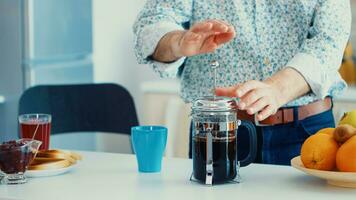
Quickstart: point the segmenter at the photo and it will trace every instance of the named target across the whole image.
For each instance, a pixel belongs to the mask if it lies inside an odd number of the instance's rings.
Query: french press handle
[[[256,129],[253,123],[249,121],[242,120],[240,125],[246,128],[248,128],[247,129],[249,133],[249,154],[243,160],[239,161],[240,163],[240,167],[242,167],[246,166],[250,164],[255,160],[257,153],[257,136]]]

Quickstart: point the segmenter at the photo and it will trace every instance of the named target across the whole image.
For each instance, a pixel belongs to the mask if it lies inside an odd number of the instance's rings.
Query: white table
[[[189,181],[192,165],[191,161],[186,159],[165,159],[161,173],[145,174],[137,172],[136,161],[133,155],[88,152],[81,152],[84,158],[74,171],[64,175],[51,177],[29,179],[28,183],[21,185],[0,185],[0,199],[74,199],[78,200],[83,199],[121,199],[158,200],[162,199],[167,200],[173,200],[177,199],[186,200],[192,199],[197,200],[202,199],[206,200],[215,199],[227,200],[236,199],[246,199],[250,200],[257,199],[296,199],[301,200],[310,199],[317,200],[321,199],[356,200],[356,190],[344,188],[339,188],[327,185],[324,181],[308,176],[290,167],[284,166],[260,165],[254,164],[241,169],[243,182],[239,184],[227,184],[210,187]]]

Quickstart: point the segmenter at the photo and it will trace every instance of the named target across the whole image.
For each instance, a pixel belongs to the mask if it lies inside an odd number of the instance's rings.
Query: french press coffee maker
[[[193,171],[191,179],[208,185],[218,184],[232,182],[239,182],[239,168],[248,165],[254,161],[257,150],[257,139],[256,130],[251,122],[241,121],[237,118],[237,103],[235,99],[226,97],[207,96],[196,99],[192,105],[192,147]],[[239,160],[238,155],[238,148],[237,144],[238,138],[238,126],[243,126],[248,130],[249,136],[249,153],[247,157],[242,160]]]

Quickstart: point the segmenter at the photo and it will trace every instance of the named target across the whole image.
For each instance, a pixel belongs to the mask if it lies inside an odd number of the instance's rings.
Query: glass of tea
[[[24,114],[19,116],[19,119],[21,138],[28,138],[37,140],[42,142],[42,145],[41,145],[39,150],[48,150],[49,148],[50,137],[51,129],[51,122],[52,118],[51,115],[47,114]]]

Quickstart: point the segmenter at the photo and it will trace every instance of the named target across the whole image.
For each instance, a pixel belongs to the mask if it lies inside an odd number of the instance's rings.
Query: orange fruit
[[[336,163],[336,154],[339,147],[337,142],[334,140],[332,135],[326,134],[316,134],[309,137],[303,144],[301,150],[301,159],[305,167],[313,169],[323,170],[327,170],[329,171],[335,169]]]
[[[333,131],[334,133],[335,128],[325,128],[320,130],[315,134],[325,134],[333,136]]]
[[[338,169],[343,172],[356,172],[356,136],[353,136],[344,143],[339,149],[336,156],[336,164]]]

